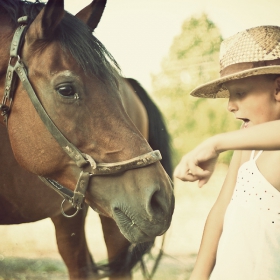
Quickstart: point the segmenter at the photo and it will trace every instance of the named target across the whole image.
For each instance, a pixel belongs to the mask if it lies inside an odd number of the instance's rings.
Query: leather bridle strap
[[[81,171],[76,187],[74,192],[64,187],[56,181],[49,178],[38,176],[43,182],[54,190],[59,194],[66,200],[72,203],[73,207],[78,209],[76,205],[82,204],[84,199],[84,195],[88,184],[88,181],[91,176],[104,175],[119,174],[124,172],[128,170],[139,168],[152,164],[162,159],[160,152],[157,150],[150,152],[132,159],[115,163],[97,163],[95,167],[91,167],[91,171],[87,172]],[[61,210],[63,215],[67,217],[72,217],[73,215],[69,216],[65,214],[62,207],[64,202],[64,200],[61,205]]]
[[[2,102],[0,106],[1,114],[3,117],[4,115],[4,120],[7,126],[7,120],[10,109],[12,104],[14,88],[15,86],[16,80],[14,77],[14,68],[15,67],[10,64],[12,63],[14,58],[17,59],[18,57],[18,51],[23,40],[23,33],[25,30],[25,26],[21,24],[16,30],[13,37],[10,49],[10,57],[6,75],[4,93]],[[28,17],[23,17],[18,19],[18,23],[22,23],[26,22],[27,18]],[[9,102],[9,105],[7,105],[7,102]]]
[[[84,157],[82,153],[71,143],[66,139],[50,118],[46,112],[34,91],[30,83],[26,73],[26,69],[21,60],[17,60],[17,61],[14,67],[15,71],[20,79],[25,89],[28,94],[31,101],[42,121],[48,129],[51,134],[56,140],[67,154],[69,155],[79,168],[83,167],[89,163]]]
[[[104,175],[115,174],[127,171],[128,170],[146,166],[161,160],[161,156],[160,152],[156,150],[129,160],[115,163],[96,163],[92,157],[83,153],[69,141],[64,136],[53,122],[45,110],[32,87],[27,75],[27,70],[19,55],[19,49],[22,41],[25,28],[25,25],[22,25],[17,28],[12,40],[10,52],[10,59],[7,71],[5,85],[5,91],[0,109],[4,117],[7,125],[8,116],[11,110],[12,100],[14,92],[14,86],[16,82],[16,76],[13,74],[16,73],[23,85],[33,105],[41,119],[51,134],[62,148],[76,164],[81,170],[74,192],[64,187],[57,182],[51,179],[38,176],[41,180],[60,194],[64,199],[61,206],[62,213],[67,217],[72,217],[81,209],[85,198],[85,193],[89,184],[90,177],[96,175]],[[77,211],[73,215],[69,216],[65,214],[62,207],[65,200],[68,200]],[[18,20],[19,23],[23,24],[27,22],[27,17],[23,17]]]

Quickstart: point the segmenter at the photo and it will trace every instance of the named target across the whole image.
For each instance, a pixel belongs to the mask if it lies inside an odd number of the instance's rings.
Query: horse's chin
[[[124,236],[129,242],[138,244],[139,243],[150,242],[154,241],[155,236],[149,236],[145,233],[135,224],[128,223],[124,225],[120,225],[117,223],[119,227],[121,232]]]
[[[149,242],[154,241],[155,237],[153,233],[152,235],[145,232],[145,230],[139,224],[136,220],[133,220],[120,210],[115,212],[113,215],[113,218],[118,226],[121,232],[128,241],[132,243],[138,243]]]

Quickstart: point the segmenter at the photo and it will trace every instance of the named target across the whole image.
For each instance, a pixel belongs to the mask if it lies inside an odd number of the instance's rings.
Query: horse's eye
[[[71,85],[64,85],[62,86],[61,86],[57,88],[57,92],[64,97],[74,97],[75,95],[75,91]]]

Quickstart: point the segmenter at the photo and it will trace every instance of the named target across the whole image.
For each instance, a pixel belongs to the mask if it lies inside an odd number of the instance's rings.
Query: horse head
[[[125,111],[119,94],[117,64],[106,49],[91,33],[91,29],[85,23],[95,23],[93,18],[88,17],[89,5],[75,17],[64,11],[63,0],[49,0],[44,7],[32,9],[22,8],[18,14],[27,13],[27,27],[22,31],[24,38],[21,49],[8,63],[9,56],[6,44],[0,47],[3,59],[0,63],[0,70],[4,68],[5,63],[14,68],[21,81],[15,84],[8,120],[8,131],[11,144],[15,157],[22,167],[40,176],[54,180],[71,191],[78,192],[84,187],[83,177],[86,173],[88,187],[84,189],[85,201],[96,211],[115,220],[121,231],[130,242],[139,242],[150,241],[167,230],[170,224],[174,206],[174,199],[172,183],[158,160],[150,160],[156,155],[131,121]],[[11,40],[15,29],[5,12],[4,26],[9,26],[3,36]],[[7,101],[4,94],[1,111],[6,115],[4,100]],[[2,82],[5,74],[0,72]],[[29,87],[34,91],[30,96]],[[77,191],[77,180],[80,185]]]

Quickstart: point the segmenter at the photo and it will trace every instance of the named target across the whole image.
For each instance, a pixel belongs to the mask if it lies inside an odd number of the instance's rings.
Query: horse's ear
[[[76,15],[76,17],[80,19],[89,26],[92,32],[94,31],[94,30],[97,26],[101,18],[106,5],[106,0],[93,0],[91,3],[79,12]]]
[[[46,39],[50,38],[53,34],[56,28],[61,21],[64,15],[64,0],[49,0],[46,5],[40,12],[31,24],[29,28],[28,29],[26,36],[26,40],[32,42],[38,39]]]

